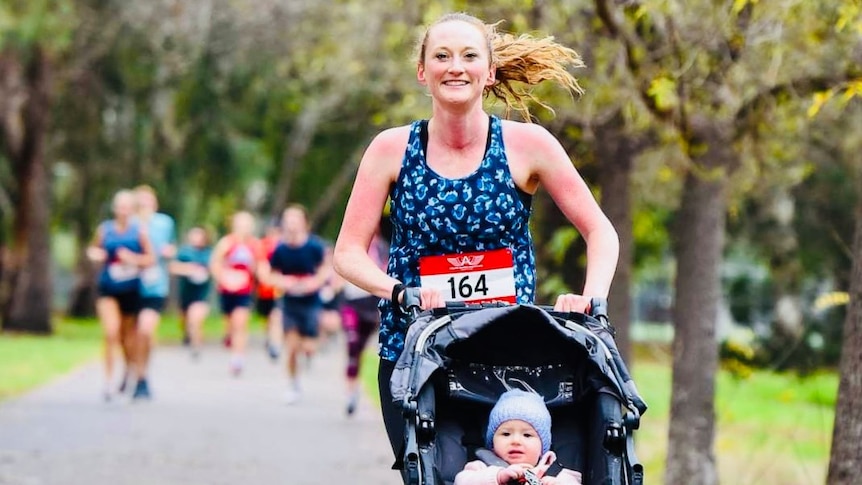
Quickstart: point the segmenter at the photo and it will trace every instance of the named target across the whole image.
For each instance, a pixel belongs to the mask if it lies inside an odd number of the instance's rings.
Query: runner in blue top
[[[211,277],[209,269],[209,264],[212,252],[207,231],[204,227],[197,226],[190,228],[186,235],[186,244],[182,245],[178,250],[176,259],[170,263],[170,272],[178,276],[178,292],[181,314],[182,329],[187,338],[191,348],[192,356],[196,359],[199,355],[203,339],[202,326],[209,312],[209,305],[208,300],[211,286]]]
[[[419,45],[416,78],[428,90],[433,105],[430,119],[383,131],[370,144],[361,161],[335,248],[334,267],[347,280],[381,298],[401,300],[404,285],[420,287],[422,308],[441,307],[446,300],[532,302],[535,296],[535,264],[528,226],[531,196],[542,184],[565,216],[572,222],[587,243],[587,275],[582,294],[562,294],[556,299],[556,310],[586,312],[592,297],[606,297],[616,268],[619,244],[617,234],[558,140],[542,127],[531,123],[496,119],[483,110],[483,95],[491,94],[528,118],[527,102],[539,101],[512,83],[531,85],[550,79],[576,94],[582,91],[566,68],[583,66],[578,54],[548,38],[499,34],[493,26],[464,13],[446,14],[427,29]],[[403,346],[406,322],[389,301],[382,303],[379,384],[384,419],[393,447],[399,446],[403,435],[403,419],[398,408],[390,404],[389,378]],[[366,253],[389,196],[393,230],[388,270],[382,272]]]
[[[134,193],[128,190],[121,190],[116,193],[112,202],[113,219],[102,222],[98,227],[94,240],[87,249],[87,256],[91,261],[103,264],[99,275],[98,284],[99,296],[96,303],[96,310],[103,327],[104,335],[105,380],[104,397],[109,401],[113,396],[113,385],[115,350],[121,346],[128,366],[133,359],[133,347],[136,319],[140,307],[139,278],[141,270],[154,262],[153,249],[147,237],[146,230],[132,220],[135,204]]]
[[[283,395],[284,401],[289,404],[296,402],[300,396],[298,356],[302,354],[310,359],[316,351],[318,332],[318,318],[322,303],[319,297],[319,291],[328,279],[329,262],[326,258],[324,245],[319,238],[311,234],[306,209],[298,204],[292,204],[283,211],[282,221],[283,239],[269,259],[270,273],[263,278],[282,293],[281,306],[288,386]]]
[[[150,398],[150,392],[147,373],[152,346],[155,342],[155,336],[169,291],[170,285],[168,267],[169,262],[176,254],[176,237],[174,220],[169,215],[158,212],[158,201],[154,190],[145,184],[134,189],[138,206],[137,220],[146,225],[148,234],[157,257],[157,263],[143,271],[141,275],[141,309],[138,320],[138,327],[135,372],[137,380],[133,395],[135,399]]]

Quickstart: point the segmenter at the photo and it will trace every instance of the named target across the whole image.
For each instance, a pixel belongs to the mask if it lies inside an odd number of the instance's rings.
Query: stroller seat
[[[453,484],[455,476],[467,462],[476,459],[476,451],[482,448],[490,410],[503,392],[513,388],[532,390],[543,396],[552,416],[552,448],[559,461],[549,472],[552,476],[562,467],[580,471],[586,484],[619,484],[642,483],[642,468],[634,455],[632,436],[641,412],[633,403],[643,403],[638,396],[631,396],[633,385],[623,385],[629,373],[618,370],[621,360],[615,359],[606,342],[587,326],[601,328],[601,322],[581,314],[555,315],[546,309],[528,305],[450,308],[422,314],[411,326],[404,352],[396,365],[391,384],[394,399],[402,405],[407,420],[402,464],[405,483],[420,485]]]

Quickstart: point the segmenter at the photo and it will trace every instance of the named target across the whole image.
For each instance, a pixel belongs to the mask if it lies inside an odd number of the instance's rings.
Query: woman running
[[[91,261],[103,264],[98,279],[98,296],[95,309],[104,331],[104,361],[105,381],[103,395],[106,401],[112,400],[114,393],[113,385],[115,353],[117,348],[122,348],[126,363],[126,367],[120,387],[122,392],[129,377],[126,373],[130,370],[135,359],[136,320],[140,307],[140,272],[155,262],[155,255],[144,228],[132,220],[135,210],[135,193],[129,190],[120,190],[114,196],[112,202],[113,219],[104,221],[99,225],[94,239],[86,252]]]

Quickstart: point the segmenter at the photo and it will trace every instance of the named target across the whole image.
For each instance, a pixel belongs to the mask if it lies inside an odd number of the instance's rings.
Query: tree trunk
[[[844,327],[840,369],[840,377],[827,482],[830,485],[850,485],[859,482],[859,475],[862,468],[862,353],[860,349],[862,345],[862,197],[857,208],[853,253],[853,265],[850,289],[850,301]]]
[[[725,226],[725,204],[726,170],[733,156],[732,145],[727,137],[709,125],[709,120],[701,120],[697,137],[689,142],[692,147],[701,147],[707,150],[697,157],[692,157],[693,166],[686,175],[681,203],[672,232],[677,266],[675,289],[672,393],[668,451],[665,484],[717,485],[718,477],[713,447],[715,428],[714,396],[718,354],[716,327],[721,294],[720,275]]]
[[[50,79],[50,64],[46,55],[37,45],[27,55],[27,64],[21,69],[20,59],[7,51],[0,62],[0,71],[5,83],[10,81],[9,75],[20,75],[19,95],[23,96],[17,112],[4,110],[3,130],[5,155],[13,164],[18,198],[13,221],[11,242],[4,265],[3,298],[3,329],[36,333],[50,333],[52,292],[49,223],[50,185],[45,157],[46,135],[50,111],[49,89]]]
[[[616,329],[616,342],[623,359],[630,365],[631,340],[630,336],[632,305],[631,298],[632,270],[634,251],[634,242],[631,203],[631,178],[634,158],[640,149],[639,144],[621,131],[623,120],[615,116],[614,120],[596,129],[596,147],[600,168],[598,178],[601,191],[601,207],[617,230],[620,241],[620,247],[618,265],[609,296],[609,308],[610,320]]]

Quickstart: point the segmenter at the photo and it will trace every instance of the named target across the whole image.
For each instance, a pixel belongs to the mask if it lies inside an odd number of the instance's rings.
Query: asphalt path
[[[258,344],[250,350],[244,374],[237,379],[228,373],[228,353],[215,345],[205,348],[199,360],[193,361],[185,347],[160,347],[155,351],[150,381],[153,398],[150,402],[133,402],[126,395],[107,403],[102,400],[101,366],[94,361],[42,388],[0,404],[0,484],[18,485],[257,484],[315,485],[326,484],[398,485],[398,474],[390,470],[392,459],[377,406],[365,395],[356,415],[346,416],[343,373],[345,357],[340,345],[316,356],[305,369],[302,400],[289,406],[280,399],[286,386],[282,361],[272,363]]]

